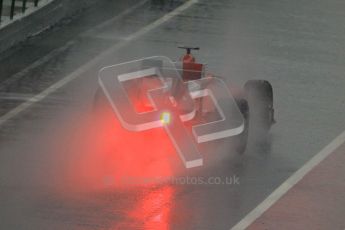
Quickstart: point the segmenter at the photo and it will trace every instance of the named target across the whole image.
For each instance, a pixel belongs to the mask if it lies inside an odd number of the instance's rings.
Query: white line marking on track
[[[93,36],[100,30],[114,23],[118,20],[134,11],[148,2],[150,0],[143,0],[129,8],[124,11],[118,15],[96,26],[92,28],[81,34],[81,36]]]
[[[0,89],[0,90],[4,90],[7,87],[14,82],[18,80],[27,74],[32,70],[41,65],[49,61],[53,58],[59,54],[63,52],[69,48],[77,42],[72,40],[68,42],[64,45],[63,46],[53,50],[46,55],[41,58],[30,65],[21,71],[13,75],[5,81],[1,82]]]
[[[147,33],[180,14],[184,11],[198,2],[198,0],[190,0],[188,1],[171,12],[158,19],[152,23],[144,27],[138,31],[127,37],[126,40],[120,42],[109,48],[105,51],[94,58],[76,70],[59,81],[55,83],[40,93],[29,99],[8,112],[0,117],[0,126],[7,122],[9,120],[13,118],[17,115],[24,111],[34,104],[42,100],[52,93],[61,88],[73,80],[80,76],[80,75],[99,63],[101,61],[109,56],[119,49],[123,47],[132,41]]]
[[[329,144],[313,157],[303,166],[291,176],[283,183],[260,204],[248,214],[239,222],[235,226],[230,229],[233,230],[242,230],[247,228],[265,212],[281,198],[285,194],[295,185],[307,174],[315,167],[319,164],[326,158],[330,155],[341,145],[345,142],[345,130]]]

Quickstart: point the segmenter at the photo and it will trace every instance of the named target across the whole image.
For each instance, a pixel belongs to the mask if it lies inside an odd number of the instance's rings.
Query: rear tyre
[[[239,98],[235,99],[236,102],[238,107],[240,110],[244,119],[244,128],[243,132],[236,137],[235,142],[235,151],[240,154],[242,154],[245,152],[247,145],[249,129],[249,108],[247,100],[243,98]]]
[[[251,80],[246,82],[244,88],[249,107],[250,121],[250,125],[251,129],[258,140],[259,139],[266,138],[269,131],[271,127],[275,122],[274,118],[273,97],[273,90],[272,86],[268,81],[264,80]]]

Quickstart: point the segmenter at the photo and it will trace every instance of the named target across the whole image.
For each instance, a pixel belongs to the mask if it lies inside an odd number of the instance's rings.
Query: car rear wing
[[[178,62],[174,62],[174,64],[177,70],[183,79],[185,81],[189,81],[205,78],[206,74],[206,64],[198,63],[188,63]]]

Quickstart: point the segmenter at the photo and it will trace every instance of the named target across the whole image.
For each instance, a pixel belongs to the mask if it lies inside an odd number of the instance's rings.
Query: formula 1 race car
[[[199,143],[222,138],[231,137],[234,141],[236,151],[241,154],[245,152],[247,144],[249,129],[253,130],[258,139],[262,140],[268,133],[271,127],[275,122],[273,104],[273,90],[271,84],[265,80],[248,80],[242,88],[229,86],[219,77],[206,72],[206,64],[197,63],[191,52],[193,50],[199,50],[199,47],[187,47],[183,46],[178,48],[186,50],[185,55],[176,63],[165,57],[152,57],[104,68],[100,72],[99,80],[100,86],[95,95],[95,106],[105,102],[110,105],[124,128],[134,131],[141,131],[167,124],[172,120],[181,120],[195,129],[191,131],[191,136]],[[175,135],[174,145],[180,153],[187,136],[173,128],[168,131],[170,137]],[[171,114],[171,110],[178,114],[178,119]],[[190,167],[198,166],[198,163],[190,163]],[[188,157],[179,155],[184,159]],[[155,120],[159,116],[159,121]],[[180,144],[175,144],[180,141]]]

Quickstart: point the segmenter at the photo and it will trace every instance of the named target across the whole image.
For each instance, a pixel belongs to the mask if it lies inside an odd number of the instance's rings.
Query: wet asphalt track
[[[341,132],[345,129],[344,115],[345,111],[344,77],[345,63],[345,23],[344,2],[335,0],[323,1],[308,0],[300,1],[271,0],[263,2],[251,0],[231,1],[223,0],[211,1],[202,0],[171,20],[125,46],[99,65],[87,71],[75,80],[1,126],[0,137],[0,229],[229,229],[257,205],[289,176]],[[240,185],[159,185],[133,189],[118,189],[107,185],[112,182],[105,181],[104,189],[76,185],[64,169],[75,167],[76,172],[85,152],[71,151],[68,145],[75,145],[74,138],[85,118],[90,116],[93,96],[97,86],[97,71],[104,66],[147,56],[164,55],[176,59],[182,52],[175,47],[180,44],[200,45],[201,49],[196,55],[201,61],[207,63],[210,71],[224,77],[229,83],[241,85],[248,79],[267,79],[272,83],[275,93],[276,124],[272,129],[269,145],[257,146],[252,134],[247,152],[242,157],[232,153],[224,143],[218,143],[205,149],[205,154],[219,156],[221,160],[205,168],[181,173],[199,176],[239,177]],[[147,3],[126,17],[96,31],[84,32],[112,16],[114,9],[121,11],[115,4],[107,2],[108,6],[100,4],[69,21],[40,35],[3,55],[0,65],[1,72],[0,97],[2,115],[76,69],[81,65],[112,45],[123,41],[129,35],[160,17],[176,6],[152,7]],[[9,77],[53,50],[60,49],[55,55],[15,78]],[[91,181],[101,180],[89,171],[84,179]],[[85,138],[85,142],[75,142],[83,146],[89,139]]]

